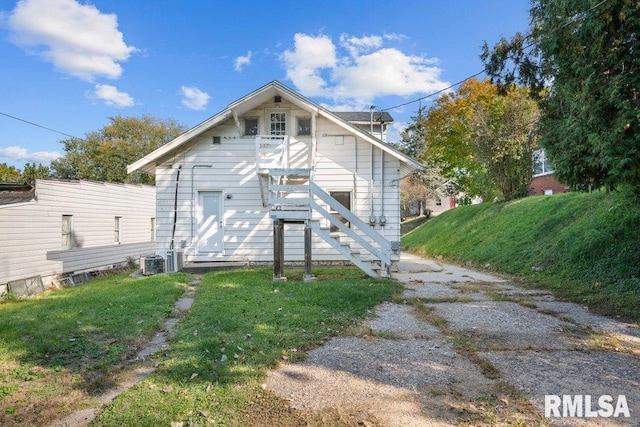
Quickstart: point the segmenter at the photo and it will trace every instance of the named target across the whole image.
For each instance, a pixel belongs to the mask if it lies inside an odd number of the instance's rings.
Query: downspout
[[[371,206],[371,210],[370,214],[369,221],[370,226],[375,226],[376,220],[375,216],[374,195],[374,148],[372,143],[370,146],[370,159],[371,177],[369,185],[369,195]],[[375,109],[375,105],[370,105],[370,133],[373,137],[373,114]]]
[[[374,202],[374,149],[373,144],[370,144],[370,169],[371,174],[369,184],[369,197],[371,206],[371,210],[369,220],[369,224],[373,227],[376,222]]]
[[[201,167],[205,167],[209,168],[213,166],[210,164],[197,164],[192,166],[191,175],[191,191],[192,195],[191,208],[191,234],[192,246],[195,239],[194,221],[195,211],[195,203],[194,180],[195,168]]]
[[[169,249],[172,250],[174,249],[174,243],[176,227],[177,219],[178,192],[179,185],[179,181],[182,165],[180,165],[177,172],[176,179],[175,191],[174,200],[174,208],[173,212],[174,216],[173,221],[173,225],[170,245]]]
[[[358,204],[357,199],[358,201],[358,187],[357,183],[358,177],[358,138],[354,137],[354,163],[353,186],[353,192],[354,210],[357,216],[358,212],[357,208]]]
[[[384,171],[384,151],[381,147],[381,158],[380,162],[381,166],[381,181],[380,190],[381,210],[381,214],[379,218],[379,223],[382,228],[386,225],[386,218],[384,214],[384,180],[385,176]]]

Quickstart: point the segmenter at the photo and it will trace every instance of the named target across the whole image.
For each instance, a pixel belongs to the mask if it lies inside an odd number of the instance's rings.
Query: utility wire
[[[46,130],[66,136],[71,138],[78,139],[82,140],[82,138],[78,138],[72,135],[53,129],[33,122],[14,116],[1,112],[0,111],[0,115],[2,115],[13,119],[19,121],[26,123],[30,125],[38,127]]]

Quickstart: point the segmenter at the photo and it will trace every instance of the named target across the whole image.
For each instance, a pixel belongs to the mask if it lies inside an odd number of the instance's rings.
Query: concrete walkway
[[[554,416],[553,406],[560,399],[559,413],[561,417],[544,418],[556,425],[627,425],[640,426],[640,331],[637,324],[628,324],[593,314],[578,304],[557,301],[548,291],[523,289],[497,277],[455,266],[404,254],[394,277],[407,285],[406,296],[420,299],[435,310],[435,314],[446,321],[448,332],[464,336],[473,344],[475,355],[495,367],[507,382],[526,395],[544,417],[546,395],[549,401],[547,410]],[[563,395],[571,396],[571,404],[582,398],[582,415],[593,415],[599,408],[604,410],[598,415],[607,415],[607,407],[598,405],[598,397],[605,395],[613,396],[612,405],[619,404],[618,417],[562,418],[564,406]],[[630,417],[625,417],[622,399],[626,399]],[[586,402],[589,398],[593,402],[590,414]],[[564,411],[571,414],[570,408]]]
[[[302,411],[334,411],[363,425],[404,426],[508,425],[573,426],[640,426],[640,331],[636,324],[627,324],[592,314],[580,305],[555,300],[548,291],[523,289],[496,276],[403,253],[393,277],[406,285],[400,301],[378,305],[363,329],[345,337],[337,337],[309,352],[307,360],[301,363],[283,365],[269,375],[265,386]],[[604,395],[612,397],[600,407],[597,399]],[[618,417],[584,417],[617,412]],[[549,417],[545,417],[545,395],[549,400]],[[591,398],[591,407],[584,406]]]

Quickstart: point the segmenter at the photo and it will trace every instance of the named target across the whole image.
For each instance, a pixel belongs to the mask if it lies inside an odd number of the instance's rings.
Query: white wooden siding
[[[36,203],[0,207],[0,284],[33,276],[42,276],[45,282],[50,282],[55,275],[86,270],[125,261],[127,257],[153,253],[154,244],[151,240],[151,218],[155,216],[155,194],[152,186],[75,181],[36,180]],[[73,229],[76,245],[72,250],[62,250],[62,215],[72,215]],[[114,245],[114,230],[115,216],[123,217],[122,234],[122,244]]]
[[[172,238],[176,249],[181,249],[183,243],[187,261],[230,261],[267,262],[273,260],[273,223],[269,216],[268,208],[262,206],[259,182],[255,169],[255,140],[253,136],[242,137],[233,120],[228,120],[203,135],[175,158],[158,166],[156,173],[157,201],[157,253],[164,255],[169,248]],[[375,229],[392,241],[399,241],[400,233],[398,169],[400,160],[385,154],[384,165],[384,184],[380,170],[380,149],[371,149],[371,144],[346,133],[344,129],[319,117],[316,126],[317,148],[314,180],[327,191],[340,190],[354,191],[352,210],[367,223],[373,204],[375,217],[381,216],[383,202],[387,225],[383,227],[376,225]],[[224,252],[196,256],[192,226],[197,192],[205,190],[221,191],[223,195],[223,210]],[[302,261],[304,257],[304,240],[303,225],[287,224],[285,228],[285,261]],[[321,261],[344,260],[342,256],[320,238],[314,235],[313,259]],[[310,113],[283,102],[280,107],[289,109],[289,133],[295,141],[295,117],[309,117]],[[274,108],[272,103],[264,108],[250,111],[243,116],[259,118],[259,133],[268,134],[265,109]],[[311,137],[307,136],[292,144],[292,158],[298,159],[292,166],[299,165],[303,150],[311,146]],[[177,203],[178,207],[175,231],[173,237],[173,213],[176,191],[176,177],[180,168]],[[212,136],[220,136],[220,144],[212,144]],[[372,200],[370,187],[371,180],[375,186]],[[373,152],[373,177],[371,170]]]

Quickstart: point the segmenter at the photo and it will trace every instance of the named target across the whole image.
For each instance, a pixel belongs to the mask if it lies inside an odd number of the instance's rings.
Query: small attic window
[[[248,117],[244,119],[244,135],[247,136],[253,136],[258,135],[258,118],[252,117]]]
[[[311,135],[311,119],[309,118],[298,117],[297,120],[297,135]]]
[[[274,101],[275,103],[279,103],[283,100],[281,100],[281,96],[278,95],[274,97]]]
[[[213,136],[212,139],[212,144],[216,145],[217,144],[221,144],[221,137],[219,136]]]

